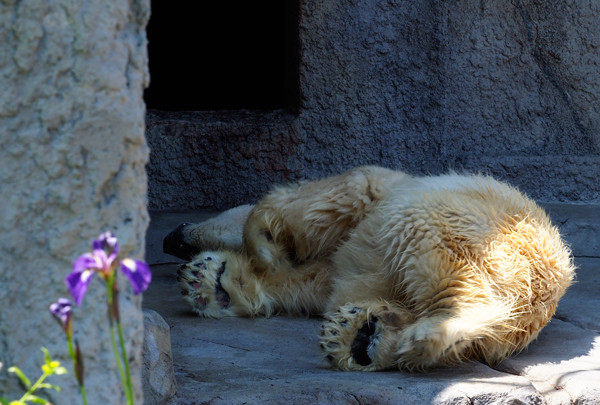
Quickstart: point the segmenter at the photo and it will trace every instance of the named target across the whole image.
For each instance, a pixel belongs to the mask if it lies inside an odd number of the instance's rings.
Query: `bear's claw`
[[[181,293],[186,301],[197,314],[204,316],[215,316],[214,311],[226,310],[230,305],[231,299],[229,295],[222,285],[221,279],[226,269],[226,262],[220,263],[211,256],[203,256],[187,264],[182,265],[177,271],[177,280],[181,288]]]

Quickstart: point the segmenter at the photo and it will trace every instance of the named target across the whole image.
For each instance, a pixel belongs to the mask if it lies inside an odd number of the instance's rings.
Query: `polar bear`
[[[336,176],[274,189],[253,207],[243,207],[205,223],[182,226],[165,239],[165,252],[183,246],[207,250],[196,255],[178,270],[178,279],[184,298],[196,313],[205,317],[244,316],[269,316],[277,313],[322,315],[324,319],[319,339],[325,358],[336,369],[369,371],[393,368],[416,371],[468,360],[478,360],[492,365],[526,347],[550,320],[560,299],[572,281],[575,271],[570,251],[543,210],[534,202],[512,187],[487,176],[451,174],[433,177],[414,177],[405,173],[379,167],[360,167]],[[232,227],[247,217],[241,237],[220,239],[219,235],[230,235]]]

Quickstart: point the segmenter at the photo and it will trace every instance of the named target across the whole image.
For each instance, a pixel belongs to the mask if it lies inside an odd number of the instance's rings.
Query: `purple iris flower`
[[[52,314],[57,320],[61,325],[66,334],[69,335],[71,331],[71,325],[72,305],[69,299],[65,298],[59,298],[58,301],[50,305],[49,309]]]
[[[104,232],[92,244],[92,251],[79,256],[73,263],[73,272],[68,275],[65,280],[76,304],[80,305],[87,291],[88,286],[94,273],[99,272],[104,279],[108,280],[116,267],[114,263],[119,251],[117,239],[111,232]],[[148,286],[151,280],[151,274],[149,266],[145,263],[141,261],[130,259],[124,259],[121,263],[121,269],[128,278],[132,284],[135,295],[143,292]]]
[[[152,276],[149,265],[142,261],[126,258],[121,261],[121,270],[131,283],[133,288],[134,294],[138,294],[146,290],[151,282]]]
[[[76,304],[80,305],[87,290],[90,281],[93,275],[93,270],[89,269],[79,270],[74,264],[74,271],[68,275],[65,280],[67,285]]]
[[[73,263],[73,272],[68,275],[65,280],[76,304],[80,305],[86,292],[94,272],[99,272],[106,278],[110,275],[113,270],[112,264],[116,257],[119,249],[116,237],[110,232],[103,232],[92,244],[92,251],[79,256]]]
[[[117,238],[109,231],[107,231],[100,235],[97,239],[93,241],[92,245],[93,251],[93,255],[104,265],[109,267],[116,258],[119,251],[119,247],[117,242]]]

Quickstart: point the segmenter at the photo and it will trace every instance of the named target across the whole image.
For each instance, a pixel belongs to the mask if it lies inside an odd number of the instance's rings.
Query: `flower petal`
[[[86,270],[98,270],[101,268],[102,264],[97,257],[90,253],[85,253],[76,259],[73,264],[73,272],[82,272]]]
[[[72,305],[69,299],[65,298],[59,298],[58,301],[50,305],[49,309],[53,316],[60,322],[62,326],[65,331],[67,330],[69,321],[72,313]]]
[[[127,258],[121,261],[121,269],[124,274],[129,280],[133,286],[134,294],[138,294],[146,290],[151,282],[152,276],[150,268],[148,264],[142,261]]]
[[[89,284],[93,275],[93,270],[87,270],[81,271],[74,271],[68,275],[65,279],[66,284],[71,293],[76,304],[80,305],[87,290]]]
[[[92,246],[94,255],[96,255],[102,258],[108,268],[116,258],[119,252],[119,248],[117,239],[109,230],[99,235],[97,239],[93,241]]]

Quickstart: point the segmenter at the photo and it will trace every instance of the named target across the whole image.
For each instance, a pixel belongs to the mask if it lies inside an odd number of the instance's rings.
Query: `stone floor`
[[[577,280],[560,303],[556,316],[527,350],[493,368],[477,363],[416,374],[394,371],[370,373],[333,371],[322,361],[318,343],[319,319],[281,317],[251,319],[231,318],[218,320],[202,319],[191,313],[180,297],[174,273],[181,261],[162,252],[162,238],[180,222],[196,222],[216,213],[206,212],[193,214],[165,213],[153,215],[147,238],[147,261],[153,266],[154,280],[144,296],[144,307],[158,312],[170,326],[173,358],[178,391],[171,404],[263,404],[267,403],[320,404],[600,404],[600,206],[580,206],[553,204],[546,207],[574,250],[578,267]]]

